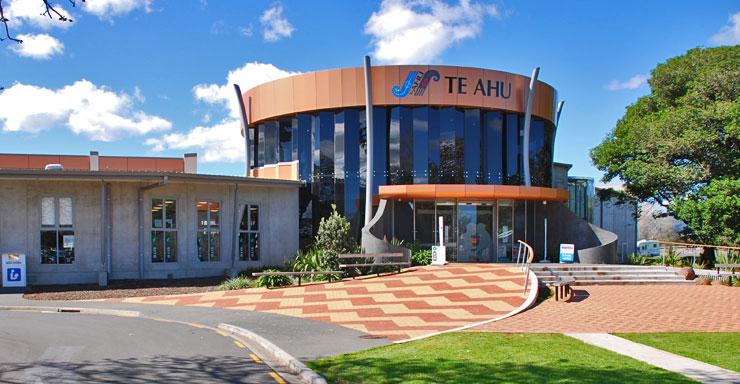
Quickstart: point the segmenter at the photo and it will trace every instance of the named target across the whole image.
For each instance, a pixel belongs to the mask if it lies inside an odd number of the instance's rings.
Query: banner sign
[[[575,248],[574,244],[560,244],[560,250],[559,259],[560,263],[574,263]]]
[[[26,255],[22,254],[6,253],[2,255],[2,275],[3,273],[2,281],[3,287],[26,287]]]

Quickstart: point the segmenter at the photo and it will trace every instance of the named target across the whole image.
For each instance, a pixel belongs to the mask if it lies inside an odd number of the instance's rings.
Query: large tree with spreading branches
[[[591,150],[591,158],[596,167],[605,172],[604,180],[621,179],[631,194],[644,201],[654,201],[666,207],[670,213],[687,224],[690,240],[717,245],[739,244],[740,240],[740,45],[714,48],[696,48],[657,66],[652,72],[649,81],[651,92],[628,107],[626,112],[602,143]]]
[[[51,20],[56,19],[61,22],[73,22],[73,19],[61,13],[51,4],[49,0],[37,0],[44,5],[43,6],[44,11],[40,15],[49,17]],[[9,40],[21,44],[24,42],[20,39],[16,38],[12,36],[8,24],[9,20],[6,16],[3,7],[3,0],[0,0],[0,22],[2,22],[4,29],[4,36],[0,36],[0,41]],[[75,7],[77,0],[68,0],[72,7]],[[78,0],[82,2],[86,0]]]

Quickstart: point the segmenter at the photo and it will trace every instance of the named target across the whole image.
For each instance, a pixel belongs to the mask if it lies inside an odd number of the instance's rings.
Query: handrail
[[[733,250],[740,250],[740,246],[721,246],[704,244],[696,243],[692,243],[676,242],[657,240],[646,240],[649,241],[654,242],[659,244],[663,244],[677,246],[704,248],[713,248]]]
[[[530,266],[531,263],[534,259],[534,251],[532,247],[524,241],[518,240],[519,246],[517,257],[517,266],[519,266],[519,260],[521,255],[522,257],[522,263],[521,268],[525,271],[525,275],[524,292],[526,294],[528,286],[528,281]],[[522,246],[524,246],[524,254],[522,255]]]

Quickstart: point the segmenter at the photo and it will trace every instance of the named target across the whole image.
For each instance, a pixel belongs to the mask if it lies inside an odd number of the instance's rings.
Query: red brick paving
[[[528,310],[512,317],[477,327],[470,331],[503,332],[604,332],[608,333],[621,332],[674,332],[693,331],[740,332],[740,287],[682,285],[645,285],[641,286],[580,286],[575,289],[576,296],[573,303],[557,302],[551,298]]]
[[[403,273],[324,284],[318,284],[269,290],[261,288],[233,291],[222,291],[185,295],[159,296],[110,300],[129,302],[191,306],[201,306],[270,312],[334,323],[375,335],[397,340],[426,335],[500,317],[516,309],[525,301],[523,272],[515,267],[491,264],[452,264],[445,266],[431,266],[414,268]]]

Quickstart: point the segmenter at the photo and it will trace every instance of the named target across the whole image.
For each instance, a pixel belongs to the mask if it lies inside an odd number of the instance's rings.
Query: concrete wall
[[[153,278],[211,276],[225,275],[246,268],[257,268],[267,265],[281,265],[294,256],[298,248],[298,188],[285,186],[256,186],[225,184],[172,183],[143,192],[143,278]],[[32,181],[2,180],[0,184],[0,252],[19,252],[27,255],[29,284],[98,283],[99,273],[107,271],[102,212],[102,183],[98,181]],[[110,187],[111,236],[110,279],[140,278],[139,213],[138,189],[148,184],[132,182],[111,182]],[[67,265],[41,264],[40,251],[41,197],[72,197],[75,238],[75,262]],[[174,198],[177,202],[177,231],[178,257],[176,263],[151,263],[151,198]],[[195,203],[201,199],[221,203],[221,261],[203,262],[198,260],[196,240],[197,214]],[[238,221],[246,203],[257,204],[260,210],[260,261],[239,261],[236,241]]]

